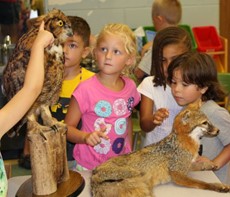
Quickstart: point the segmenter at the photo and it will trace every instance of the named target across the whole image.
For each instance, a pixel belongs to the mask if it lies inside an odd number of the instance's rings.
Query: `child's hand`
[[[206,158],[208,157],[203,156],[199,156],[198,158],[197,156],[196,162],[210,162],[210,159]]]
[[[85,139],[85,143],[91,146],[93,146],[97,145],[101,143],[101,138],[103,138],[107,140],[109,139],[107,135],[105,133],[106,129],[105,128],[99,131],[95,131],[86,135]]]
[[[193,164],[193,170],[217,170],[218,168],[218,166],[212,161],[208,158],[204,156],[199,156]]]
[[[43,20],[39,28],[39,31],[36,38],[34,42],[34,45],[39,45],[39,44],[43,46],[43,48],[44,48],[53,43],[54,39],[54,37],[52,33],[46,30],[44,30],[44,22]]]
[[[157,110],[153,115],[153,123],[156,125],[161,125],[164,120],[169,116],[169,111],[165,108],[161,108]]]

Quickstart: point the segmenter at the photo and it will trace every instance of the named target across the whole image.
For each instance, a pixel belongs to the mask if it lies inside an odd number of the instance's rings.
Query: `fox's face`
[[[204,113],[200,111],[200,104],[201,103],[197,102],[196,103],[190,104],[176,116],[174,123],[174,129],[176,133],[186,133],[194,139],[195,139],[199,140],[201,137],[206,136],[212,137],[218,135],[219,131],[220,130],[213,126]]]

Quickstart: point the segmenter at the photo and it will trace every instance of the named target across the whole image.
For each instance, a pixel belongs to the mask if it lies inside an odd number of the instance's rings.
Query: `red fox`
[[[204,136],[214,136],[218,135],[219,130],[212,125],[204,114],[199,109],[202,101],[187,105],[175,118],[171,134],[161,141],[155,144],[152,144],[142,149],[132,153],[112,158],[94,169],[92,173],[91,181],[92,197],[153,197],[153,187],[156,185],[166,183],[171,181],[176,184],[188,187],[204,189],[220,192],[230,192],[230,186],[225,185],[218,183],[208,183],[198,180],[193,179],[187,176],[188,172],[191,170],[192,166],[198,155],[200,144],[200,138]],[[211,162],[210,165],[196,167],[197,170],[210,170],[216,168]]]

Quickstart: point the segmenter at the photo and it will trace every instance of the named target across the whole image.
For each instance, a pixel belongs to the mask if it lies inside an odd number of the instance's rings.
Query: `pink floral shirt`
[[[105,87],[100,83],[95,75],[89,79],[79,85],[75,90],[73,94],[79,105],[82,115],[82,126],[81,130],[88,132],[92,132],[101,128],[106,128],[106,133],[110,140],[101,139],[101,143],[93,147],[85,144],[76,144],[74,148],[73,155],[77,163],[78,164],[90,170],[112,157],[131,152],[131,146],[128,139],[128,119],[132,112],[133,107],[139,103],[140,99],[140,95],[137,91],[135,83],[130,79],[126,77],[122,77],[125,84],[124,88],[121,91],[117,92],[110,90]]]

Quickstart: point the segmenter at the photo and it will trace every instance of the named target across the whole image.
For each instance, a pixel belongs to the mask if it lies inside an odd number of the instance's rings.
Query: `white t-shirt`
[[[171,88],[167,85],[165,91],[163,86],[154,87],[153,81],[153,77],[151,76],[145,78],[138,87],[138,91],[143,95],[153,100],[154,102],[154,106],[153,111],[155,111],[159,109],[160,108],[167,108],[169,111],[169,117],[166,119],[164,121],[161,125],[156,127],[150,132],[146,133],[146,135],[142,142],[143,147],[153,143],[155,143],[161,140],[167,136],[171,133],[172,127],[174,120],[175,116],[181,111],[182,107],[177,104],[173,97],[171,92]]]
[[[145,54],[142,58],[138,66],[138,68],[145,72],[146,74],[150,75],[151,68],[152,52],[152,47],[150,47],[150,48]]]

